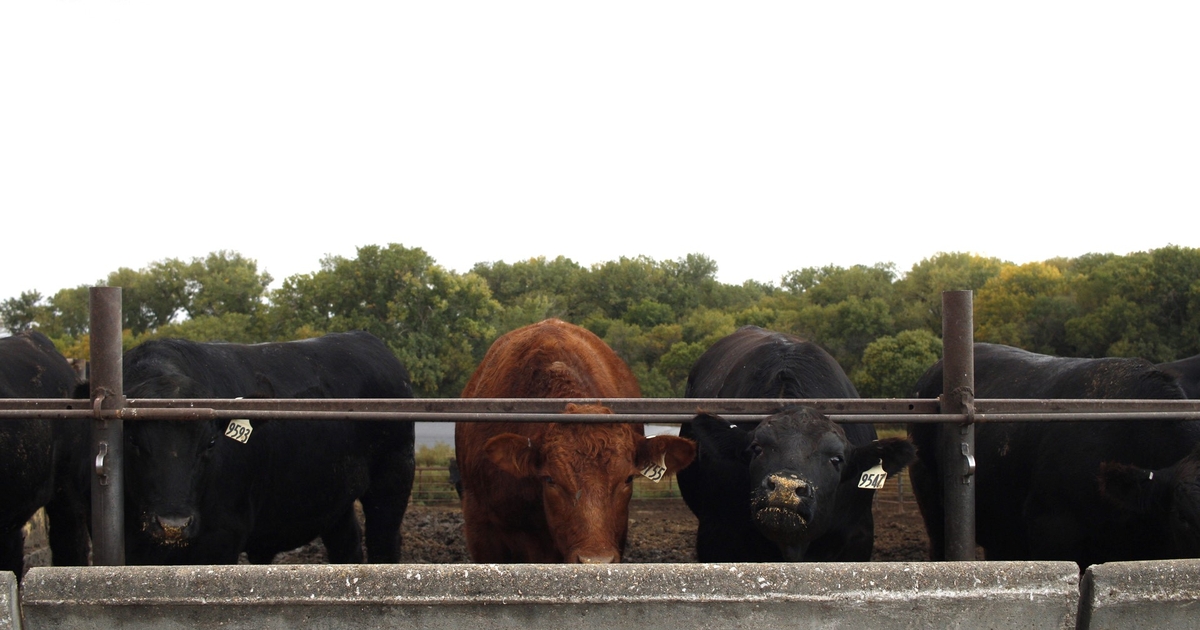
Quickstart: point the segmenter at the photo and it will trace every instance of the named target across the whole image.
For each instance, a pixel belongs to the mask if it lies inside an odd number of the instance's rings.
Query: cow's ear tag
[[[245,419],[236,419],[231,420],[225,431],[225,436],[242,443],[247,443],[253,430],[249,420]]]
[[[248,419],[235,419],[230,421],[225,431],[225,436],[242,443],[247,443],[253,430],[251,425]],[[241,397],[236,398],[241,400]]]
[[[656,483],[660,482],[667,471],[665,464],[665,455],[662,455],[657,463],[652,462],[649,465],[642,469],[641,474]]]
[[[858,488],[876,490],[882,487],[887,479],[887,475],[882,466],[882,459],[878,464],[867,471],[863,472],[858,483]]]

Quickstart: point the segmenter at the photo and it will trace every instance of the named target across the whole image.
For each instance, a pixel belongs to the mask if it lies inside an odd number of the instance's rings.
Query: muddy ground
[[[674,563],[695,561],[694,545],[697,521],[681,499],[635,499],[631,504],[629,537],[624,561],[639,563],[663,562]],[[420,563],[465,563],[469,561],[461,532],[462,516],[457,506],[412,506],[406,515],[403,530],[404,539],[402,557],[405,562]],[[902,561],[927,559],[928,540],[915,503],[903,505],[893,501],[877,501],[875,508],[876,540],[872,561]],[[277,561],[292,561],[281,556]],[[314,548],[310,552],[320,552]]]
[[[646,563],[678,563],[695,561],[694,543],[698,521],[680,498],[663,499],[635,499],[631,502],[630,523],[625,562]],[[458,505],[414,505],[409,506],[403,525],[402,561],[408,563],[470,563],[462,533],[462,515]],[[916,504],[912,497],[899,492],[894,481],[890,480],[877,494],[874,511],[875,521],[875,548],[872,561],[919,561],[927,559],[928,539]],[[321,544],[317,541],[307,546],[277,557],[275,563],[308,563],[325,561]]]
[[[631,504],[629,533],[625,561],[640,563],[678,563],[695,561],[694,544],[697,520],[680,498],[634,499]],[[428,505],[412,504],[408,509],[403,524],[402,561],[406,563],[469,563],[469,559],[462,534],[462,517],[460,507],[452,504]],[[900,493],[890,478],[888,484],[877,493],[874,511],[876,536],[873,561],[918,561],[927,559],[928,540],[915,502],[911,496]],[[327,561],[319,539],[308,545],[277,556],[274,562],[280,564],[321,563]],[[44,534],[37,527],[27,539],[27,566],[44,566],[49,563]]]

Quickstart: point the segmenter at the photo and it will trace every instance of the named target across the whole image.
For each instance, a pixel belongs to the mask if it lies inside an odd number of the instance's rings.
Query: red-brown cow
[[[696,455],[694,442],[674,436],[644,437],[641,424],[501,423],[466,422],[456,424],[456,454],[461,476],[465,539],[474,562],[603,563],[619,562],[626,543],[629,503],[634,475],[655,464],[670,474],[688,465]],[[640,388],[628,367],[604,342],[587,330],[554,318],[507,333],[493,344],[463,391],[463,398],[639,398]],[[567,404],[566,413],[612,413],[604,406]]]

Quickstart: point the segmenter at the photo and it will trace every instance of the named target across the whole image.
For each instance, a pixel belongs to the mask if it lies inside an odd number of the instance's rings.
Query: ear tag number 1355
[[[862,473],[858,484],[858,488],[863,489],[870,489],[877,490],[883,486],[887,478],[887,474],[882,467],[882,460],[876,466]]]

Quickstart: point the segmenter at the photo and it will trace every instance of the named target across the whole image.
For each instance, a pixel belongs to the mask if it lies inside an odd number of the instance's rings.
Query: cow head
[[[126,517],[129,524],[156,545],[167,547],[183,547],[188,545],[198,532],[201,524],[199,507],[202,493],[206,487],[212,460],[221,444],[221,421],[137,421],[124,423],[125,451],[124,457]],[[193,380],[177,375],[166,375],[144,381],[127,390],[126,395],[131,398],[211,398]]]
[[[888,475],[898,473],[915,458],[915,449],[909,440],[901,438],[878,440],[859,446],[850,444],[842,428],[814,409],[795,407],[773,415],[751,429],[737,427],[716,416],[701,414],[691,421],[700,449],[700,458],[713,458],[744,471],[752,522],[760,533],[778,546],[788,561],[802,561],[809,543],[828,531],[838,508],[839,487],[845,492],[871,492],[856,488],[861,474],[880,463]]]
[[[1148,516],[1166,524],[1174,543],[1174,554],[1180,557],[1200,557],[1200,444],[1190,454],[1168,467],[1156,471],[1121,463],[1105,462],[1100,465],[1099,480],[1101,494],[1120,507],[1136,514]]]
[[[555,547],[567,563],[619,563],[625,545],[628,522],[628,506],[635,476],[651,465],[662,466],[669,475],[688,465],[695,456],[696,448],[692,441],[674,436],[643,437],[640,424],[587,424],[553,423],[537,439],[510,433],[494,436],[485,444],[485,451],[492,462],[502,470],[519,478],[536,480],[540,485],[546,522]],[[599,406],[569,404],[565,412],[588,414],[611,413],[609,409]]]

